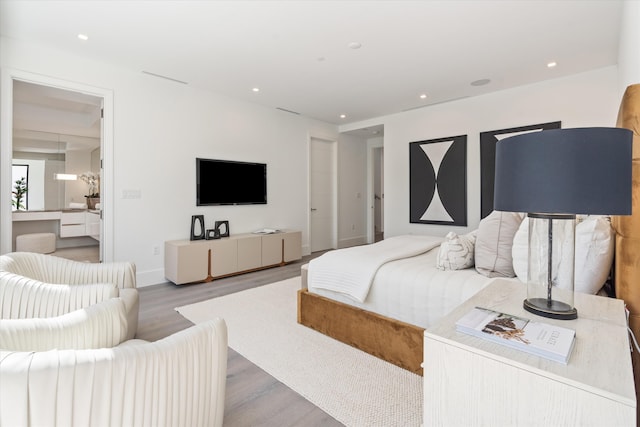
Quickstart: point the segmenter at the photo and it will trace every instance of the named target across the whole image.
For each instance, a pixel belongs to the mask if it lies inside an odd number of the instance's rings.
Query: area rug
[[[300,276],[279,282],[177,308],[178,312],[193,323],[200,323],[215,317],[222,317],[227,322],[229,346],[233,349],[346,426],[420,426],[422,419],[423,392],[422,377],[395,366],[354,348],[344,344],[297,323],[297,291],[300,287]]]

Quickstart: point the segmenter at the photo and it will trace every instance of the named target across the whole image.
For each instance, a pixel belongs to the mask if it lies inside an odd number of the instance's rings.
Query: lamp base
[[[523,305],[524,309],[530,312],[544,317],[565,320],[572,320],[577,318],[577,309],[559,301],[553,300],[549,300],[542,298],[532,298],[528,299],[525,299]]]

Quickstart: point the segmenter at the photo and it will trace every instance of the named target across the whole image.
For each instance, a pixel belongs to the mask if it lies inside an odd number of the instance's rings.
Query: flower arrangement
[[[78,177],[87,184],[89,188],[89,194],[84,197],[91,198],[100,198],[99,191],[99,184],[100,178],[99,174],[90,171],[83,173]]]

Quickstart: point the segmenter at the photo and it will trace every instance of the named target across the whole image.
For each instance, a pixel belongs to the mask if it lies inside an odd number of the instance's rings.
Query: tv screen
[[[267,204],[267,165],[262,163],[256,163],[196,158],[196,180],[197,206],[220,205]]]

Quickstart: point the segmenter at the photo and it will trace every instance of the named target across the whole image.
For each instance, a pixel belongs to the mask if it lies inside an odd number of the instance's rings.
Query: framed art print
[[[495,164],[496,143],[500,140],[509,137],[525,133],[534,132],[550,129],[558,129],[562,126],[560,121],[546,123],[519,127],[492,131],[484,132],[480,133],[480,152],[481,174],[481,219],[484,218],[493,211]]]
[[[466,149],[467,135],[453,137],[414,142],[410,143],[410,223],[436,224],[463,226],[467,226],[466,203]]]

